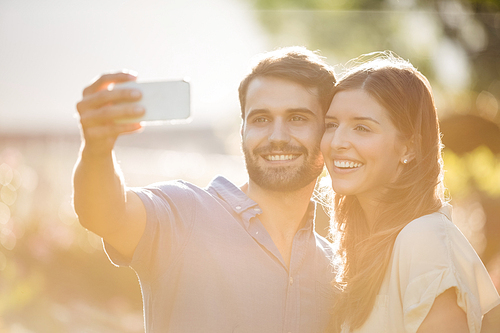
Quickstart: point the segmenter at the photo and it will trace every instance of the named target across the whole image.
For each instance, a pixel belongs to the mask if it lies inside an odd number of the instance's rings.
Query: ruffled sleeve
[[[429,312],[436,297],[450,288],[455,288],[457,295],[457,302],[467,315],[469,329],[470,333],[479,333],[483,315],[500,303],[498,294],[482,262],[468,241],[451,221],[445,213],[435,213],[415,220],[408,224],[397,237],[393,250],[394,260],[398,262],[399,285],[403,311],[405,332],[416,332]]]

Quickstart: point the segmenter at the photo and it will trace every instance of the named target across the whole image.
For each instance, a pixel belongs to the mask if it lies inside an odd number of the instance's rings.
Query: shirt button
[[[241,206],[236,206],[235,208],[238,210],[242,209],[241,208]]]
[[[289,277],[289,284],[292,285],[293,285],[293,277]]]

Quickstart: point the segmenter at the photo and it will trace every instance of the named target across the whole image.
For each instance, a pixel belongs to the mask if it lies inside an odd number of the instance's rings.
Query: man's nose
[[[274,143],[280,143],[289,142],[290,140],[290,136],[289,129],[286,123],[280,120],[275,120],[272,127],[268,138],[269,142]]]

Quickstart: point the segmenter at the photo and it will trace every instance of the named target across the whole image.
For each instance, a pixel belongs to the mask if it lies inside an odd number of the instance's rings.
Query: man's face
[[[294,191],[302,188],[314,182],[323,169],[323,158],[319,148],[324,126],[323,114],[316,89],[308,89],[299,84],[284,79],[269,77],[257,77],[250,82],[247,91],[244,121],[241,129],[243,150],[250,181],[265,189],[275,191]]]

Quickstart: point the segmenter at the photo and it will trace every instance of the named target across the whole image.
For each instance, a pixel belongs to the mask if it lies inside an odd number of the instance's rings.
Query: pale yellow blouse
[[[448,289],[454,287],[457,293],[457,302],[467,315],[469,329],[471,333],[479,333],[483,315],[500,303],[500,298],[483,264],[469,242],[451,221],[451,206],[445,206],[438,212],[421,217],[411,222],[401,231],[396,240],[388,268],[373,310],[364,325],[353,332],[360,333],[416,332],[428,313],[436,297]],[[350,332],[345,326],[343,332]]]

